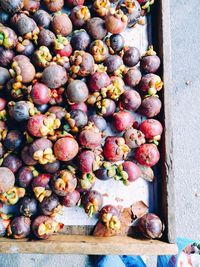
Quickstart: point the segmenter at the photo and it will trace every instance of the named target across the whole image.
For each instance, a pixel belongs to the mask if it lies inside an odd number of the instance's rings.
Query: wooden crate
[[[127,236],[121,236],[104,238],[89,236],[85,233],[90,229],[83,227],[66,227],[65,231],[61,234],[56,235],[47,240],[39,241],[22,239],[24,240],[14,240],[6,238],[0,238],[0,253],[49,253],[84,254],[115,254],[120,255],[124,254],[129,255],[165,255],[176,254],[177,250],[177,247],[175,243],[175,221],[174,192],[173,155],[173,139],[170,114],[171,114],[170,99],[172,94],[171,73],[170,35],[170,9],[169,0],[157,0],[149,22],[152,23],[152,32],[150,32],[149,37],[154,36],[155,40],[152,41],[162,61],[161,75],[164,81],[165,87],[163,91],[162,99],[164,106],[161,118],[165,127],[162,142],[161,165],[162,181],[160,185],[158,197],[159,201],[159,209],[161,217],[165,224],[166,229],[162,240],[143,240],[134,238]]]

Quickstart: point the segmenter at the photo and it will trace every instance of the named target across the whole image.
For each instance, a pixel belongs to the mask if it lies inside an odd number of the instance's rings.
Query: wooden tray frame
[[[126,236],[118,237],[101,238],[85,235],[79,235],[59,234],[52,237],[48,240],[41,241],[19,240],[14,240],[6,238],[0,238],[0,253],[50,253],[83,254],[98,255],[115,254],[120,255],[124,254],[129,255],[165,255],[176,254],[177,250],[177,247],[175,243],[175,229],[174,186],[173,159],[173,139],[170,114],[171,112],[170,102],[172,94],[171,71],[170,31],[170,0],[156,0],[156,11],[157,45],[156,49],[162,61],[162,67],[161,74],[163,78],[165,87],[162,97],[163,103],[163,122],[165,126],[165,130],[163,135],[162,150],[162,161],[161,166],[162,174],[161,191],[159,194],[161,201],[159,201],[159,210],[166,227],[165,233],[162,241],[154,240],[142,240]]]

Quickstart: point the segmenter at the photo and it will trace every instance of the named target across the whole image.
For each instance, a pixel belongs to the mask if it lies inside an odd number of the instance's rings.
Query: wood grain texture
[[[48,240],[40,241],[16,240],[1,238],[0,241],[0,253],[38,253],[42,254],[45,253],[52,254],[50,253],[63,254],[61,253],[70,254],[81,254],[106,255],[110,254],[123,255],[123,254],[130,255],[165,255],[176,254],[177,250],[176,245],[172,244],[168,244],[164,242],[155,240],[140,240],[134,239],[130,237],[114,237],[104,238],[89,236],[60,235],[55,235]]]
[[[163,107],[164,128],[165,128],[163,141],[162,144],[162,181],[162,203],[161,210],[163,210],[164,220],[165,220],[167,241],[171,243],[176,243],[175,220],[175,197],[174,182],[173,159],[173,133],[171,111],[171,100],[173,87],[172,82],[171,57],[171,45],[170,22],[170,0],[161,0],[163,1],[158,1],[159,5],[158,28],[158,36],[159,54],[163,63],[162,75],[164,83],[163,98]]]

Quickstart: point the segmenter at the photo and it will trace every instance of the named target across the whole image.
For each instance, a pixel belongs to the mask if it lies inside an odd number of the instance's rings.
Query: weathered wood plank
[[[101,238],[90,236],[59,235],[55,235],[48,240],[40,241],[14,240],[4,238],[0,239],[0,253],[49,253],[54,253],[59,254],[63,253],[70,254],[99,254],[103,255],[112,254],[120,255],[124,254],[129,255],[140,255],[171,254],[175,254],[177,251],[176,245],[172,244],[168,244],[164,242],[156,240],[142,240],[134,239],[130,237],[119,237]]]
[[[171,44],[170,21],[170,0],[163,0],[159,1],[158,14],[158,37],[159,53],[161,57],[163,64],[162,76],[164,81],[163,102],[164,109],[163,113],[164,119],[164,125],[165,129],[164,133],[164,137],[162,145],[163,168],[162,169],[162,193],[163,197],[162,202],[162,209],[164,213],[167,235],[167,240],[171,243],[175,243],[176,239],[175,226],[175,199],[174,182],[173,159],[173,131],[172,127],[171,106],[171,100],[173,87],[172,82],[171,57]]]

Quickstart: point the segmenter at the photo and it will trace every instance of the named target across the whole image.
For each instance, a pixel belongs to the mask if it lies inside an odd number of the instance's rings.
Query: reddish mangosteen
[[[85,151],[80,152],[77,159],[77,163],[79,167],[79,170],[83,173],[89,173],[94,171],[98,169],[99,168],[100,158],[99,156],[96,156],[94,152],[89,150],[85,150]]]
[[[101,145],[102,139],[102,135],[98,128],[92,124],[90,124],[84,128],[80,133],[79,137],[79,141],[80,145],[84,147],[90,149],[94,149]]]
[[[44,3],[47,9],[51,12],[57,12],[61,10],[63,8],[64,4],[64,0],[55,0],[57,1],[53,0],[44,0]]]
[[[36,73],[34,67],[30,61],[29,58],[23,55],[18,55],[13,58],[12,69],[14,72],[17,80],[21,81],[23,83],[27,83],[31,82],[34,78]]]
[[[120,137],[119,137],[110,136],[106,138],[103,150],[104,155],[106,159],[110,161],[115,162],[122,160],[126,158],[129,151],[129,147],[125,144],[125,142],[124,138]]]
[[[88,33],[92,36],[92,38],[96,40],[97,39],[102,40],[107,34],[107,30],[105,26],[105,21],[102,19],[98,17],[94,17],[90,19],[87,23],[87,29]]]
[[[49,103],[49,104],[54,105],[58,105],[62,103],[63,101],[63,95],[65,90],[64,87],[59,87],[61,88],[51,89],[51,97]]]
[[[67,14],[62,13],[58,13],[56,14],[55,14],[51,22],[51,27],[54,33],[57,35],[67,36],[68,35],[72,32],[72,27],[73,29],[72,23],[70,19]]]
[[[152,141],[159,141],[161,137],[162,131],[163,133],[163,128],[161,123],[157,120],[153,119],[146,119],[140,126],[140,132],[141,130],[144,134],[146,139],[148,139]]]
[[[84,51],[80,51],[76,50],[70,58],[71,67],[70,70],[72,77],[76,78],[78,76],[85,77],[93,73],[94,71],[94,63],[95,65],[94,59],[92,55]]]
[[[70,135],[69,136],[58,139],[54,145],[54,152],[57,159],[63,161],[69,161],[71,160],[77,155],[79,147],[78,144],[74,138]]]
[[[47,104],[49,102],[50,98],[50,92],[51,94],[50,90],[45,84],[37,82],[37,83],[34,84],[31,90],[31,97],[32,99],[35,104],[40,105]]]
[[[48,115],[39,114],[35,115],[30,118],[29,119],[27,125],[27,129],[30,134],[35,137],[43,137],[49,135],[54,135],[55,128],[56,129],[60,127],[60,120],[57,119],[55,114],[52,114],[52,113]]]
[[[61,196],[66,196],[67,193],[72,192],[74,191],[77,185],[77,179],[75,175],[71,172],[68,170],[60,170],[62,171],[58,171],[53,177],[51,181],[51,185],[53,190],[56,195]]]
[[[48,113],[52,113],[55,114],[57,119],[62,120],[64,117],[66,113],[66,111],[63,107],[59,106],[53,106],[48,109]]]
[[[75,6],[72,10],[70,16],[73,26],[77,28],[82,28],[91,17],[90,11],[89,10],[87,6],[79,5],[77,6]]]
[[[91,217],[101,209],[103,204],[103,198],[101,194],[98,191],[92,190],[83,195],[81,202],[85,211],[88,215],[90,217]]]
[[[125,83],[129,86],[132,87],[134,87],[139,84],[142,77],[141,73],[136,67],[132,67],[134,68],[129,69],[124,78]]]
[[[76,206],[80,199],[80,193],[76,190],[72,191],[74,192],[70,192],[66,194],[67,195],[61,198],[61,203],[66,207],[72,207]]]
[[[91,92],[94,92],[99,91],[103,88],[108,86],[111,83],[110,78],[106,72],[97,71],[96,73],[95,71],[95,73],[91,75],[89,82],[89,88]]]
[[[70,43],[67,38],[60,35],[58,35],[55,41],[54,46],[55,53],[61,56],[62,57],[69,57],[72,53],[72,47]]]
[[[108,0],[95,0],[93,4],[93,8],[96,14],[100,17],[106,17],[104,16],[108,15],[110,8],[111,4],[110,6],[110,1]]]
[[[144,134],[140,131],[132,127],[128,129],[127,129],[124,134],[124,137],[125,141],[129,148],[134,149],[132,148],[136,148],[140,146],[146,142]]]
[[[155,94],[162,89],[163,85],[163,83],[160,77],[159,76],[152,73],[151,73],[144,75],[141,80],[139,86],[140,90],[144,92],[150,94],[148,95],[153,95]]]
[[[120,132],[124,131],[132,126],[134,122],[134,118],[132,113],[128,111],[120,111],[116,113],[113,116],[113,125],[116,130]]]
[[[152,144],[144,144],[137,148],[135,155],[135,159],[139,162],[138,163],[142,165],[151,167],[158,163],[158,162],[160,158],[160,154],[158,149],[156,145]]]
[[[157,116],[160,112],[162,106],[162,102],[160,100],[157,96],[151,96],[144,98],[142,101],[139,111],[141,114],[149,118],[151,118]]]
[[[121,214],[118,208],[112,205],[106,205],[100,210],[99,215],[100,219],[105,226],[109,229],[114,230],[119,230],[121,227],[120,216]]]
[[[51,218],[47,216],[43,215],[41,216],[37,216],[39,217],[35,218],[32,224],[32,230],[34,235],[39,239],[47,239],[52,235],[55,233],[57,233],[63,226],[63,225],[57,222]]]
[[[133,90],[127,90],[121,95],[120,102],[119,104],[121,109],[125,109],[131,111],[136,111],[139,107],[141,104],[141,99],[140,95],[137,91]]]
[[[86,0],[65,0],[65,3],[71,6],[76,6],[83,5],[85,1]]]
[[[40,0],[30,0],[26,1],[27,0],[23,1],[24,5],[23,9],[30,12],[36,12],[40,7]]]
[[[81,103],[75,103],[70,105],[71,110],[81,110],[86,113],[88,112],[88,110],[87,105],[83,102],[79,102]]]
[[[127,16],[125,15],[121,9],[116,10],[114,9],[110,9],[110,13],[106,16],[105,20],[105,24],[107,31],[113,34],[118,34],[120,33],[126,28],[128,20]]]
[[[0,194],[4,193],[10,190],[14,185],[15,181],[15,177],[12,171],[8,168],[4,167],[0,167]]]
[[[122,163],[121,168],[122,179],[124,183],[131,182],[133,182],[137,180],[141,175],[141,171],[139,167],[134,163],[130,161],[124,161],[126,162]]]

